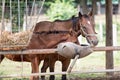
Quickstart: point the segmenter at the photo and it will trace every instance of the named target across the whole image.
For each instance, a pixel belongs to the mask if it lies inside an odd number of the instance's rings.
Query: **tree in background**
[[[120,0],[119,0],[118,7],[118,14],[120,14]]]
[[[81,4],[82,11],[85,15],[87,13],[89,9],[88,10],[87,4],[87,0],[79,0]]]
[[[90,7],[93,8],[93,14],[96,14],[97,12],[97,1],[100,1],[98,0],[60,0],[52,1],[54,0],[51,1],[47,0],[45,5],[47,9],[47,13],[46,11],[47,16],[51,19],[49,20],[62,19],[67,19],[71,17],[73,15],[74,15],[79,11],[80,11],[85,14],[86,14],[91,10]],[[78,6],[79,5],[80,6],[78,11],[77,5]],[[90,3],[90,6],[88,6],[88,3]]]
[[[58,19],[62,20],[69,19],[72,15],[76,15],[77,13],[77,8],[74,7],[74,5],[73,0],[56,0],[55,2],[51,2],[50,7],[47,12],[48,13],[46,13],[50,20],[53,20],[51,21]]]
[[[35,7],[34,5],[34,11],[33,9],[32,15],[31,12],[34,1],[28,0],[27,1],[27,10],[26,7],[26,0],[15,0],[11,0],[11,9],[10,6],[10,0],[0,0],[0,7],[2,7],[3,1],[5,1],[4,16],[4,21],[5,19],[4,23],[10,23],[11,21],[12,26],[11,27],[12,29],[11,30],[15,32],[20,31],[23,29],[23,24],[24,18],[26,15],[30,15],[28,16],[33,15],[34,15],[34,13],[36,14],[37,14],[39,10],[37,10],[36,11]],[[41,1],[35,0],[35,5],[38,5],[37,7],[41,6]],[[2,8],[0,8],[0,19],[2,19]],[[5,29],[6,26],[1,26],[4,27],[4,29],[2,31]],[[10,16],[10,12],[11,10],[11,14]],[[19,1],[19,3],[17,2]],[[18,7],[19,5],[19,9]],[[35,11],[37,12],[35,13],[35,12]]]

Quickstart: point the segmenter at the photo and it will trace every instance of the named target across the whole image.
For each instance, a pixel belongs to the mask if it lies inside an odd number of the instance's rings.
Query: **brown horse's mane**
[[[63,22],[71,20],[71,17],[70,19],[64,20],[57,19],[53,22]]]
[[[75,17],[75,15],[73,15],[70,19],[64,20],[57,19],[53,22],[63,22],[73,20],[71,21],[78,20],[79,17]],[[81,15],[85,18],[89,19],[89,16],[86,14]]]
[[[76,15],[73,15],[70,19],[64,20],[57,19],[53,22],[63,22],[68,21],[79,18],[74,16]]]
[[[72,19],[63,20],[57,19],[53,22],[63,22],[71,20]]]

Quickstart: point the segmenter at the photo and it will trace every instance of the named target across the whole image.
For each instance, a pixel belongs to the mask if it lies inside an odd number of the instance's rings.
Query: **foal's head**
[[[96,34],[94,27],[94,22],[92,16],[92,10],[90,13],[82,15],[79,11],[79,19],[80,31],[82,35],[83,36],[87,39],[88,43],[90,43],[91,46],[96,46],[98,44],[98,40],[95,34]]]

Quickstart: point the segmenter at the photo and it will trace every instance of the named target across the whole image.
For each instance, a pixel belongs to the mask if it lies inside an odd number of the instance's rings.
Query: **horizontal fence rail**
[[[18,50],[20,51],[14,50],[6,50],[8,51],[4,50],[2,50],[1,49],[0,54],[17,54],[15,55],[20,54],[52,54],[57,53],[57,49],[32,49],[28,50]],[[120,50],[120,46],[107,46],[105,47],[93,47],[92,50],[95,51],[106,51],[110,50],[119,51]]]
[[[29,49],[31,50],[26,50],[16,51],[12,50],[8,51],[10,50],[6,51],[0,51],[0,54],[17,54],[15,55],[20,54],[52,54],[57,52],[57,49]]]
[[[120,46],[108,46],[104,47],[96,47],[92,48],[94,52],[95,51],[107,51],[111,50],[118,51],[120,50]]]
[[[71,73],[65,72],[52,72],[42,73],[38,73],[24,74],[18,74],[4,75],[0,75],[0,78],[8,78],[19,77],[23,77],[36,76],[49,75],[55,75],[68,74],[77,74],[90,73],[99,73],[112,72],[120,72],[120,69],[108,69],[106,70],[93,70],[87,71],[89,70],[85,71],[71,71]]]

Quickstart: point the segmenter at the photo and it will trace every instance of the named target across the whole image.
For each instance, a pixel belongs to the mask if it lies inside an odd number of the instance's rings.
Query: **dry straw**
[[[17,33],[12,33],[7,31],[3,31],[1,35],[0,36],[0,49],[1,49],[5,48],[3,49],[8,48],[14,47],[13,48],[21,47],[25,47],[28,43],[29,38],[30,36],[29,37],[30,31],[24,31]]]

